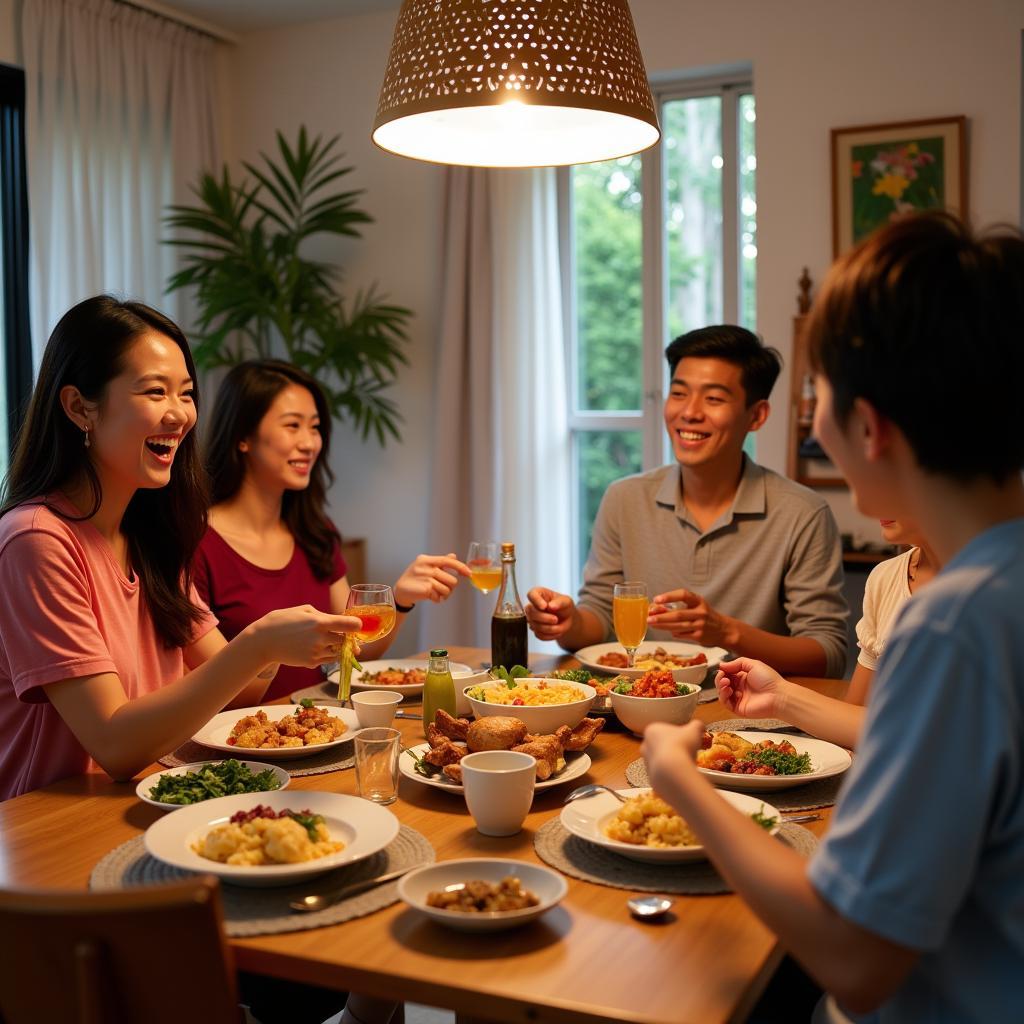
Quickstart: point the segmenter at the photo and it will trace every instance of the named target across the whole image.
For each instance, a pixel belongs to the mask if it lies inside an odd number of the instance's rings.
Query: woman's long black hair
[[[243,362],[230,370],[218,391],[206,440],[205,460],[212,487],[212,503],[216,505],[235,497],[242,484],[246,469],[244,456],[239,446],[254,435],[277,395],[287,386],[296,385],[306,389],[312,396],[319,416],[322,449],[312,468],[308,486],[301,490],[286,490],[283,497],[282,518],[318,579],[328,579],[332,573],[335,546],[340,542],[339,534],[324,512],[327,488],[334,479],[328,464],[331,429],[330,411],[323,392],[313,377],[296,366],[279,360],[268,359]]]
[[[86,479],[92,491],[92,506],[80,519],[91,519],[102,503],[102,486],[83,443],[83,433],[63,411],[60,395],[65,386],[74,385],[87,400],[102,404],[109,382],[124,370],[125,354],[138,336],[154,330],[175,342],[181,350],[190,376],[196,383],[196,372],[187,339],[176,323],[144,304],[101,295],[83,301],[64,314],[48,339],[25,419],[21,427],[3,493],[0,517],[24,502],[43,502],[46,496]],[[194,429],[184,436],[176,451],[170,481],[166,487],[137,489],[127,507],[120,527],[128,542],[129,554],[158,636],[169,647],[187,646],[203,611],[190,600],[191,563],[206,526],[208,490]],[[53,506],[47,507],[64,518],[73,518]],[[198,391],[193,394],[198,412]]]

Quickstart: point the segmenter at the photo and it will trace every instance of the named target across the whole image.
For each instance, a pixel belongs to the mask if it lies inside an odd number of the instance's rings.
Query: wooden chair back
[[[109,892],[0,891],[0,1019],[6,1024],[36,1024],[41,1020],[73,1024],[172,1024],[236,1024],[240,1020],[233,960],[225,939],[218,880],[210,875],[181,882]]]

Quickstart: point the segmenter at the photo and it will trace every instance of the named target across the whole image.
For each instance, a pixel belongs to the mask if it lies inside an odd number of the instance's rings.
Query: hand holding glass
[[[625,582],[614,585],[613,600],[613,622],[617,640],[625,648],[629,667],[633,668],[636,651],[646,635],[649,602],[646,585],[640,582]]]
[[[357,584],[350,587],[347,602],[347,612],[361,620],[362,628],[346,635],[342,647],[338,699],[344,701],[349,699],[350,683],[353,664],[352,638],[357,639],[361,644],[375,641],[387,635],[394,629],[396,617],[394,597],[391,586],[379,584]]]
[[[492,541],[482,542],[473,540],[469,547],[466,563],[471,570],[471,584],[482,593],[486,594],[498,587],[501,581],[501,566],[498,554],[498,545]]]

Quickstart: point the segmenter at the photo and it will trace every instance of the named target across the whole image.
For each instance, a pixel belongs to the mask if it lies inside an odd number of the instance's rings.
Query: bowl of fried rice
[[[532,734],[550,734],[563,725],[573,728],[586,716],[596,697],[596,690],[589,685],[555,679],[523,677],[506,682],[498,680],[468,688],[465,695],[476,717],[491,716],[515,717],[523,722]]]

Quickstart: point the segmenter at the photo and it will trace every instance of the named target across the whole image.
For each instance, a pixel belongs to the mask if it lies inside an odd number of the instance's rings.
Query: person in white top
[[[908,599],[935,576],[939,569],[937,558],[922,537],[916,525],[905,521],[880,520],[883,538],[891,544],[911,545],[906,551],[877,565],[870,573],[866,583],[861,616],[856,628],[860,651],[845,699],[849,703],[862,706],[866,705],[877,663],[898,613]]]

